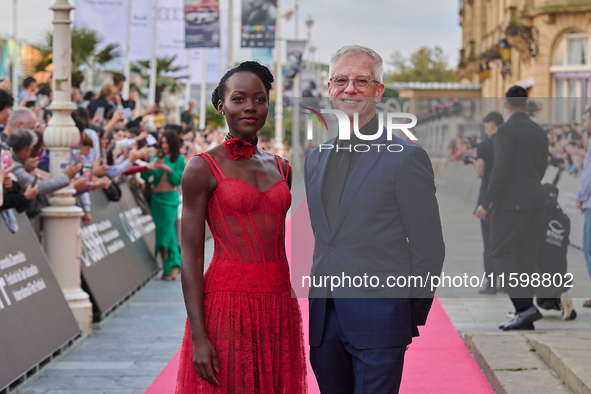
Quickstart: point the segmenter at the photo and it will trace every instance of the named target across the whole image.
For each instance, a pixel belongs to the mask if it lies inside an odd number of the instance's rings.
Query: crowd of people
[[[35,218],[48,203],[48,196],[71,183],[76,191],[77,204],[84,210],[83,222],[87,225],[92,223],[92,210],[89,192],[98,189],[104,189],[109,199],[116,199],[120,191],[117,185],[131,181],[130,186],[139,187],[151,211],[156,227],[156,252],[161,254],[164,265],[163,279],[175,279],[180,270],[180,255],[175,229],[176,211],[179,205],[178,189],[185,164],[191,157],[223,143],[226,133],[220,128],[207,127],[199,131],[194,113],[195,102],[191,101],[185,111],[181,113],[180,124],[168,123],[166,116],[157,104],[140,111],[137,105],[139,98],[136,92],[132,92],[127,100],[120,95],[126,79],[121,75],[114,75],[112,83],[105,83],[97,94],[91,91],[83,93],[74,88],[72,92],[72,101],[79,107],[70,114],[80,133],[80,139],[77,147],[72,148],[71,162],[64,166],[62,175],[51,178],[49,172],[50,153],[43,141],[43,135],[52,115],[50,110],[51,96],[42,96],[34,78],[26,77],[16,100],[12,97],[10,82],[5,80],[0,86],[0,135],[2,142],[2,160],[0,164],[0,210],[3,216],[13,216],[15,212],[26,212],[30,219]],[[258,146],[272,154],[275,150],[275,139],[260,137]]]
[[[574,176],[583,169],[583,163],[590,134],[582,125],[572,121],[569,125],[545,126],[549,144],[548,155],[548,164],[558,168]],[[483,139],[478,136],[462,137],[456,136],[450,143],[447,150],[447,156],[449,161],[457,161],[462,160],[467,164],[472,163],[471,159],[476,157],[477,150],[477,146]]]

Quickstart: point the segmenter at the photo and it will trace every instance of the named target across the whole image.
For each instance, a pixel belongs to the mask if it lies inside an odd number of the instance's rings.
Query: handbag
[[[122,194],[121,190],[118,185],[114,182],[111,182],[111,183],[108,188],[104,189],[103,190],[108,200],[112,202],[118,202],[120,199]]]

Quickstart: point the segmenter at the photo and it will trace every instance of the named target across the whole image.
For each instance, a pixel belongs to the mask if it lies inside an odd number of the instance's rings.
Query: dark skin
[[[215,375],[220,369],[216,351],[207,336],[204,321],[204,286],[203,279],[204,259],[205,225],[208,202],[218,183],[207,162],[201,157],[195,156],[188,162],[182,178],[183,204],[181,239],[181,276],[183,291],[193,342],[193,362],[197,375],[214,385],[219,385]],[[248,141],[254,141],[257,132],[264,126],[269,109],[268,94],[262,81],[257,75],[249,72],[238,72],[228,79],[224,100],[218,102],[218,111],[224,114],[229,128],[230,135]],[[226,177],[242,179],[263,193],[282,178],[274,155],[255,147],[253,155],[248,158],[242,157],[235,160],[230,159],[224,146],[220,144],[208,151],[219,166]],[[289,188],[292,180],[290,171],[287,181]],[[283,171],[286,172],[286,162],[282,160]]]

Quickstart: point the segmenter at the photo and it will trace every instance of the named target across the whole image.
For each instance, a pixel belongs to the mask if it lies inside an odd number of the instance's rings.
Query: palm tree
[[[86,67],[92,71],[99,67],[103,66],[110,61],[120,56],[119,44],[110,43],[103,47],[102,44],[104,39],[100,34],[92,30],[85,28],[78,28],[74,27],[71,31],[72,47],[72,86],[79,88],[84,80],[84,75],[80,68]],[[52,62],[52,50],[53,36],[52,32],[48,32],[44,41],[34,46],[39,50],[41,57],[36,66],[36,71],[44,71]]]
[[[162,98],[162,95],[167,89],[170,94],[174,94],[182,90],[184,87],[180,80],[188,77],[184,76],[171,76],[171,74],[177,73],[187,68],[183,66],[172,66],[177,56],[173,56],[168,58],[157,58],[157,65],[156,90],[156,103],[160,102]],[[145,80],[145,86],[148,86],[150,66],[150,61],[139,61],[131,64],[131,72],[139,74]]]

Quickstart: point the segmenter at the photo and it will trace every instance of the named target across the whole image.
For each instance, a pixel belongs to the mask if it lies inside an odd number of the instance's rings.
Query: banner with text
[[[185,34],[186,48],[195,48],[220,47],[220,21],[219,2],[216,0],[184,0]]]
[[[74,24],[77,28],[81,28],[85,27],[94,31],[101,35],[103,39],[102,44],[104,46],[111,44],[118,44],[121,54],[124,55],[126,49],[129,6],[128,0],[75,0]]]
[[[170,76],[182,76],[187,75],[188,53],[185,44],[184,0],[159,0],[158,18],[157,25],[158,34],[157,45],[157,58],[167,58],[176,57],[171,67],[182,67],[183,69],[178,72],[170,73]]]
[[[74,318],[48,263],[47,259],[25,214],[17,214],[11,218],[16,219],[16,226],[11,222],[11,228],[19,230],[14,234],[3,221],[0,217],[0,391],[40,362],[59,349],[79,333],[78,325]]]
[[[134,202],[125,207],[120,203],[110,202],[101,190],[90,193],[93,210],[93,223],[82,228],[82,248],[81,265],[83,278],[91,296],[92,301],[99,315],[95,319],[102,316],[134,290],[148,280],[157,272],[158,268],[152,253],[143,239],[143,236],[154,232],[155,227],[150,214],[145,214]],[[127,185],[120,185],[122,193],[122,198],[130,198],[131,192]]]
[[[242,0],[242,15],[241,48],[251,47],[266,48],[274,48],[275,38],[275,32],[277,13],[277,0]]]
[[[284,80],[285,89],[288,90],[292,89],[293,80],[296,75],[299,71],[301,63],[303,53],[305,49],[307,41],[303,40],[287,40],[287,57],[285,65],[285,82]]]
[[[154,13],[155,1],[153,0],[132,0],[132,21],[131,32],[130,59],[133,61],[146,60],[150,60],[152,56],[153,44]]]

